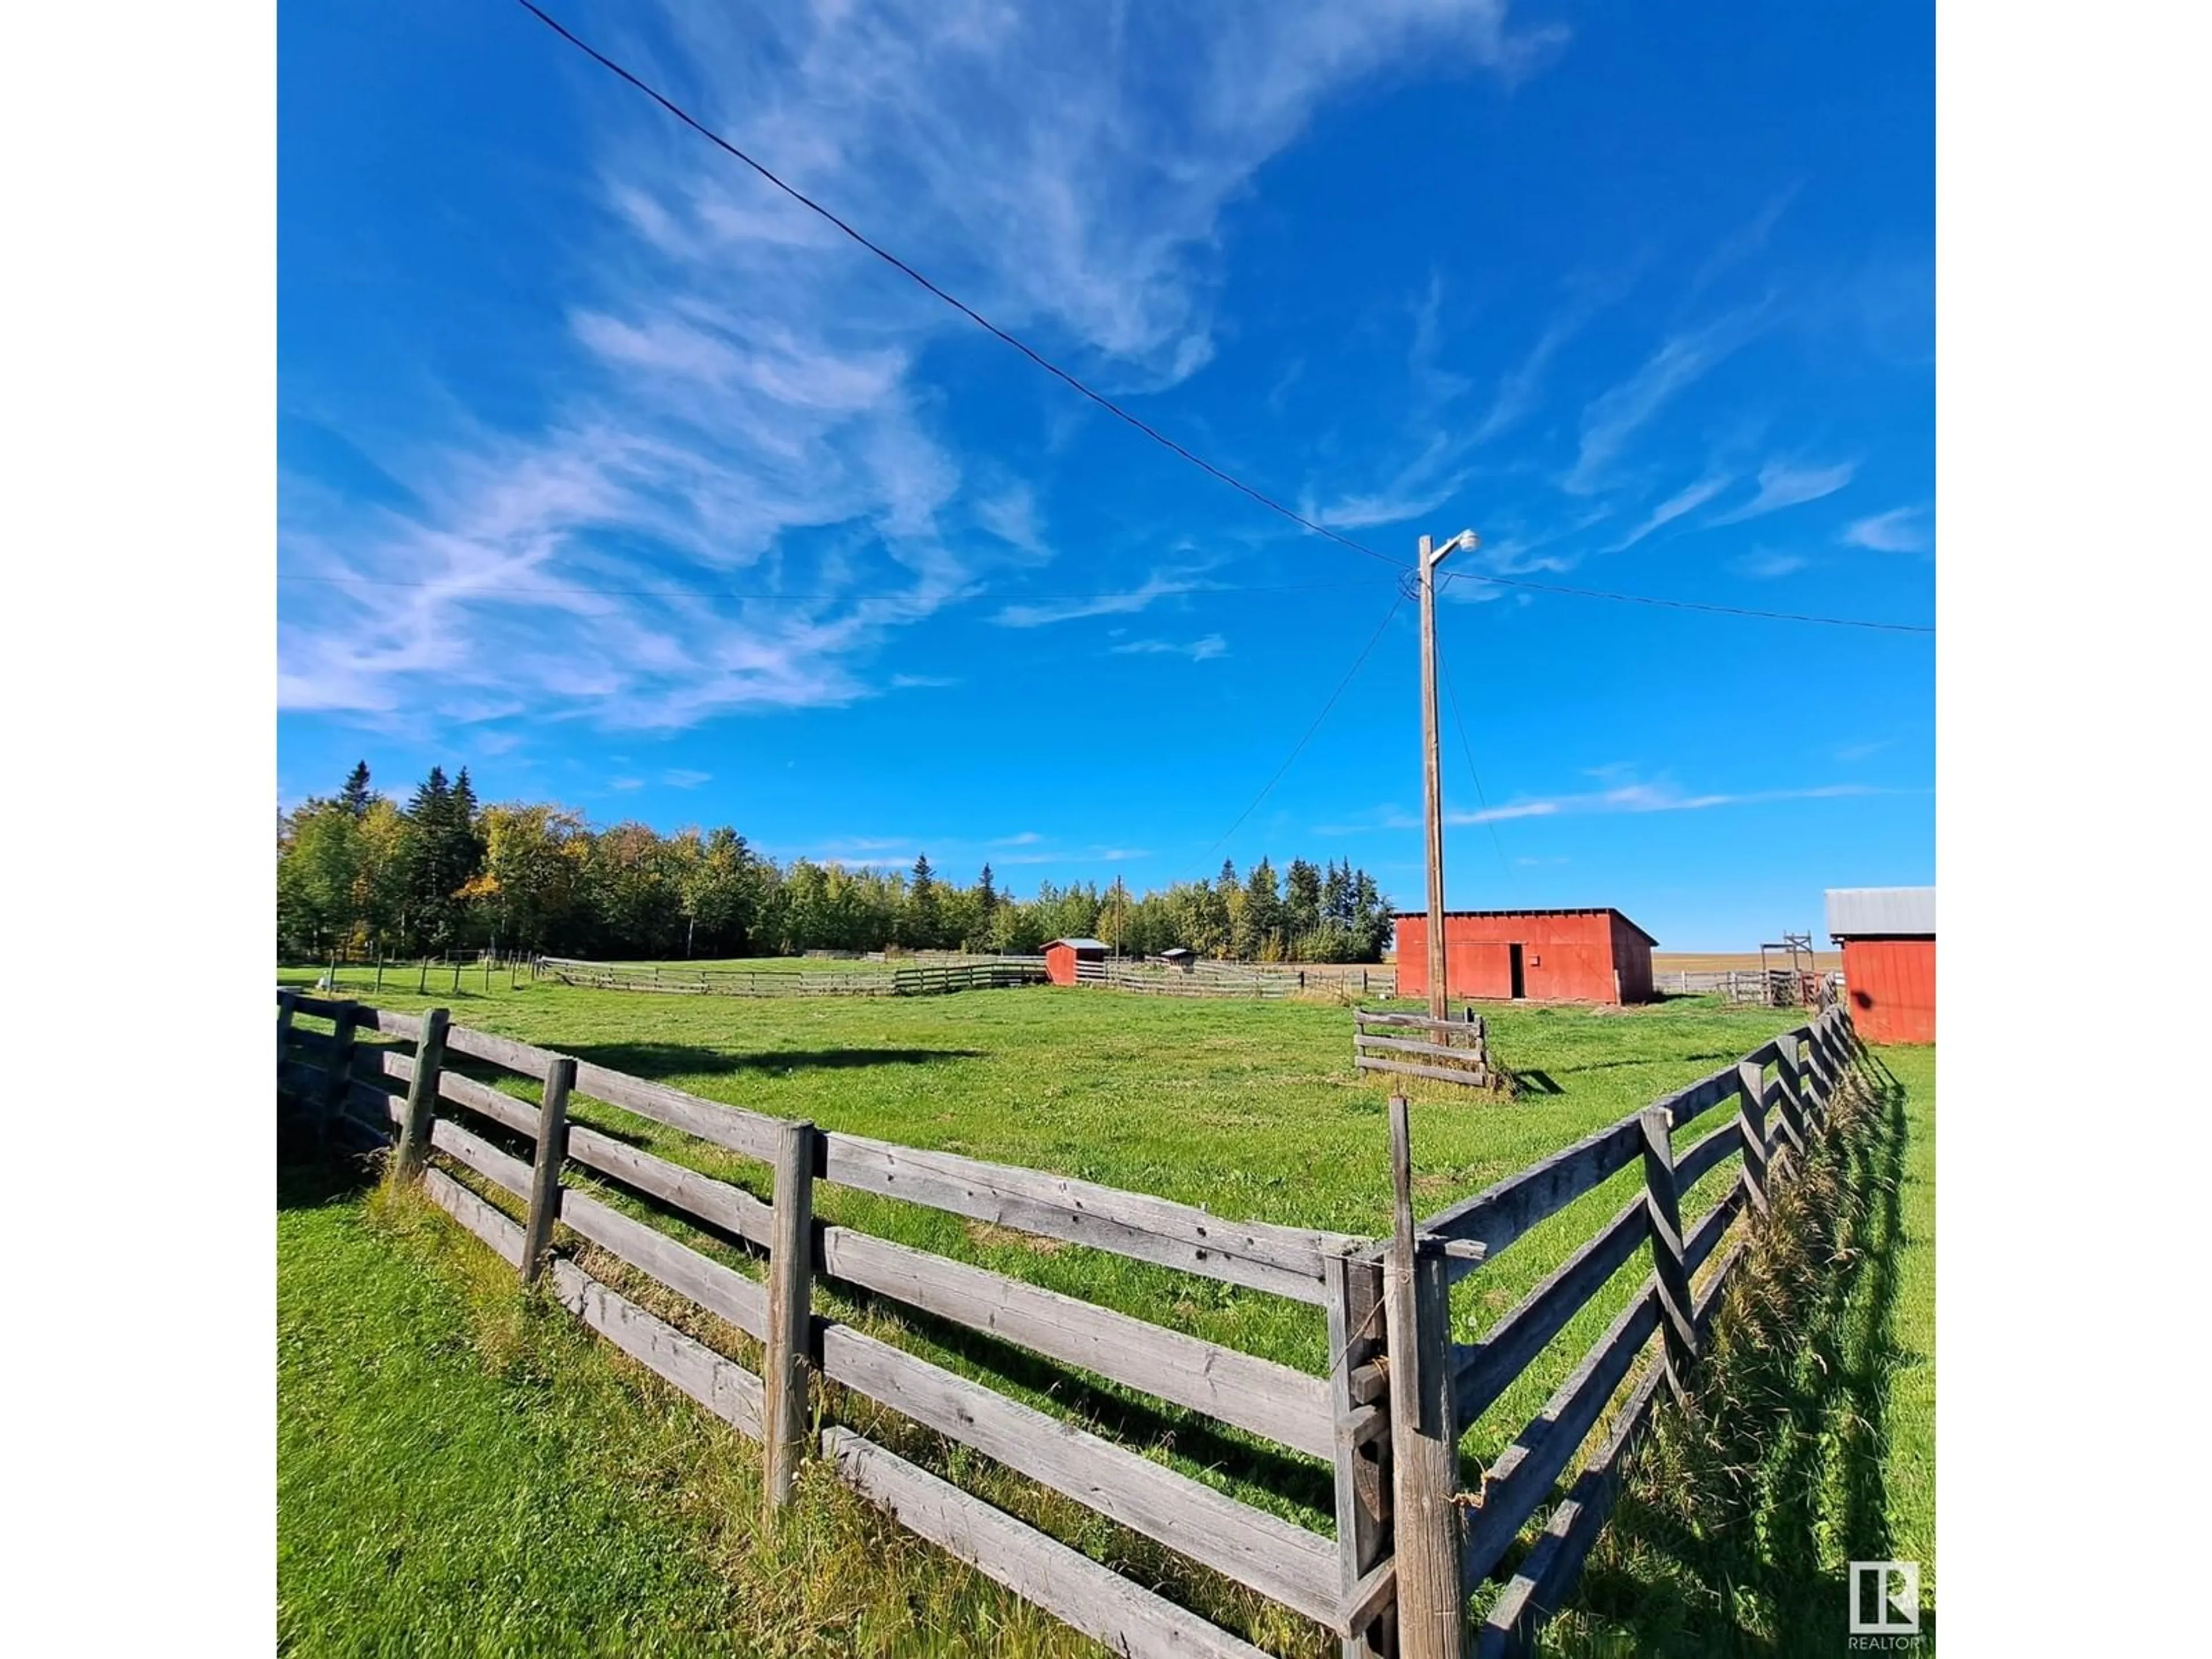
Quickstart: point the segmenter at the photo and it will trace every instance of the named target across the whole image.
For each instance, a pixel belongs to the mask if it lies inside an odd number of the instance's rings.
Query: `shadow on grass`
[[[884,1066],[924,1065],[937,1061],[987,1058],[985,1052],[967,1048],[864,1048],[735,1053],[694,1044],[647,1042],[568,1047],[563,1050],[581,1060],[647,1080],[658,1080],[670,1077],[725,1075],[744,1072],[771,1073],[810,1070],[837,1070]]]
[[[1891,1558],[1885,1463],[1889,1378],[1905,1356],[1896,1329],[1906,1139],[1905,1090],[1877,1057],[1862,1050],[1856,1068],[1868,1097],[1854,1128],[1834,1142],[1802,1187],[1799,1210],[1730,1293],[1730,1307],[1686,1417],[1668,1410],[1637,1458],[1618,1507],[1559,1619],[1545,1632],[1540,1650],[1559,1655],[1832,1655],[1847,1641],[1845,1562]],[[1932,1650],[1933,1611],[1922,1613],[1923,1650]]]
[[[320,1143],[303,1122],[279,1120],[276,1164],[276,1206],[280,1211],[315,1208],[349,1202],[374,1185],[381,1175],[381,1152],[356,1151],[352,1146]]]

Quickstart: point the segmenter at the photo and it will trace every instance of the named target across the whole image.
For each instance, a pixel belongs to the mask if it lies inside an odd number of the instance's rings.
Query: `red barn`
[[[1516,1000],[1615,1004],[1650,1000],[1654,994],[1651,950],[1658,941],[1614,908],[1601,908],[1517,911],[1445,911],[1446,993],[1452,997],[1477,1000]],[[1397,988],[1401,996],[1427,996],[1426,916],[1421,913],[1395,914]]]
[[[1933,1043],[1936,1040],[1936,957],[1935,888],[1831,889],[1826,895],[1828,932],[1842,950],[1846,994],[1854,1025],[1863,1039],[1870,1043]]]
[[[1077,966],[1079,962],[1105,962],[1110,949],[1105,943],[1091,938],[1056,939],[1045,945],[1043,952],[1048,979],[1054,985],[1075,985],[1078,981]]]

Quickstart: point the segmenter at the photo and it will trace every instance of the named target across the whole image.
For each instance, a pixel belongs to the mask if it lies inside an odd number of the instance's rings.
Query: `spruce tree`
[[[357,820],[364,817],[374,799],[369,767],[365,760],[357,763],[349,775],[339,797],[340,804],[348,813]]]

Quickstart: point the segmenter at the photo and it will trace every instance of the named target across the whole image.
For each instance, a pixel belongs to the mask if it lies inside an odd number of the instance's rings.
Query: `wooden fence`
[[[748,970],[635,966],[541,957],[533,963],[533,975],[587,988],[737,996],[786,997],[823,995],[924,995],[1045,983],[1046,977],[1042,957],[1006,957],[872,969]]]
[[[1308,995],[1345,994],[1388,998],[1395,994],[1395,969],[1386,966],[1243,963],[1201,959],[1186,969],[1123,958],[1078,962],[1077,983],[1101,988],[1169,996],[1277,999]]]
[[[1616,1497],[1626,1462],[1663,1391],[1680,1395],[1688,1385],[1724,1291],[1765,1216],[1775,1182],[1789,1179],[1824,1123],[1856,1042],[1839,1008],[1765,1045],[1733,1064],[1420,1223],[1423,1236],[1476,1250],[1488,1264],[1529,1229],[1623,1170],[1641,1164],[1644,1186],[1476,1343],[1449,1345],[1450,1438],[1476,1420],[1621,1267],[1648,1244],[1653,1271],[1600,1339],[1486,1473],[1478,1491],[1462,1498],[1461,1585],[1464,1592],[1493,1574],[1613,1401],[1621,1401],[1601,1443],[1578,1468],[1479,1632],[1478,1652],[1496,1656],[1528,1651],[1537,1628],[1567,1594]],[[1734,1159],[1738,1177],[1686,1232],[1681,1220],[1684,1194]],[[1445,1254],[1426,1268],[1443,1285],[1480,1267]],[[1727,1113],[1706,1129],[1700,1121],[1717,1109]]]
[[[1485,1089],[1494,1080],[1487,1050],[1486,1021],[1469,1009],[1462,1018],[1440,1020],[1420,1015],[1354,1009],[1355,1069],[1412,1076]]]
[[[1840,1010],[1414,1227],[1405,1102],[1392,1102],[1399,1231],[1387,1242],[1224,1218],[1189,1206],[1059,1176],[847,1135],[738,1109],[502,1036],[453,1025],[442,1008],[419,1017],[279,991],[278,1102],[319,1133],[368,1146],[393,1143],[389,1165],[605,1339],[763,1447],[767,1506],[787,1503],[799,1458],[812,1451],[905,1526],[1112,1649],[1133,1654],[1257,1656],[1252,1644],[836,1422],[810,1434],[816,1376],[873,1401],[1336,1632],[1349,1656],[1436,1659],[1463,1652],[1468,1589],[1496,1568],[1624,1385],[1628,1397],[1598,1452],[1581,1468],[1479,1634],[1484,1653],[1520,1652],[1572,1583],[1662,1387],[1685,1387],[1748,1225],[1820,1126],[1852,1041]],[[885,1299],[1243,1431],[1328,1470],[1337,1535],[1310,1530],[814,1309],[817,1280]],[[815,1216],[815,1194],[824,1183],[1105,1251],[1322,1310],[1329,1368],[1320,1376]],[[1640,1159],[1644,1188],[1476,1345],[1448,1340],[1448,1287],[1549,1215]],[[1471,1497],[1458,1494],[1458,1436],[1646,1242],[1654,1273]],[[770,1199],[647,1152],[569,1116],[576,1100],[604,1102],[763,1165]],[[555,1224],[758,1344],[757,1370],[648,1311],[583,1267]],[[1742,1176],[1685,1236],[1680,1194],[1732,1157]],[[690,1247],[657,1222],[700,1226],[741,1246],[758,1276]],[[535,1103],[467,1075],[461,1061],[534,1080]],[[1733,1115],[1678,1152],[1674,1134],[1733,1099]],[[572,1183],[572,1169],[606,1183],[607,1198]]]

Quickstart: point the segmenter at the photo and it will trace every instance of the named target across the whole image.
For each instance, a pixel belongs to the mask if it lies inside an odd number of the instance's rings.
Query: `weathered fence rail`
[[[1187,968],[1120,958],[1079,962],[1076,968],[1078,984],[1151,994],[1200,998],[1289,998],[1293,996],[1342,994],[1389,997],[1395,994],[1396,970],[1387,966],[1242,963],[1201,960]]]
[[[1414,1226],[1392,1243],[1244,1219],[1060,1176],[848,1135],[707,1100],[504,1036],[349,1002],[279,992],[279,1106],[333,1141],[391,1148],[389,1166],[614,1346],[762,1445],[767,1505],[786,1503],[799,1459],[813,1452],[902,1524],[1112,1648],[1133,1654],[1257,1655],[1250,1643],[836,1423],[836,1400],[811,1397],[814,1377],[872,1400],[1334,1632],[1346,1654],[1426,1659],[1464,1650],[1466,1592],[1503,1564],[1525,1527],[1553,1505],[1477,1638],[1484,1653],[1520,1652],[1571,1586],[1661,1394],[1690,1386],[1713,1312],[1769,1196],[1820,1127],[1853,1041],[1838,1010]],[[817,1308],[817,1284],[902,1307],[1195,1413],[1327,1468],[1336,1535],[1302,1526]],[[1329,1369],[1319,1375],[816,1216],[816,1194],[842,1187],[1104,1251],[1322,1310]],[[1455,1493],[1459,1432],[1504,1393],[1613,1275],[1648,1245],[1652,1273],[1471,1495]],[[1448,1293],[1548,1216],[1638,1165],[1644,1186],[1475,1344],[1448,1340]],[[589,1123],[601,1102],[757,1162],[769,1197],[647,1152]],[[746,1346],[729,1354],[622,1294],[623,1273],[640,1274],[738,1332]],[[1734,1158],[1739,1176],[1686,1233],[1682,1195]],[[667,1224],[702,1226],[732,1243],[724,1260],[676,1237]],[[1615,1398],[1623,1401],[1601,1444],[1576,1469],[1574,1461]],[[464,1065],[534,1084],[534,1100],[468,1074]]]
[[[822,995],[911,996],[1041,984],[1046,978],[1042,957],[997,958],[866,969],[750,970],[635,966],[541,957],[532,964],[535,975],[586,988],[736,996],[785,997]]]
[[[1437,1019],[1425,1016],[1358,1008],[1353,1011],[1355,1069],[1410,1076],[1480,1088],[1488,1088],[1497,1077],[1489,1058],[1486,1021],[1470,1010],[1460,1019]]]

